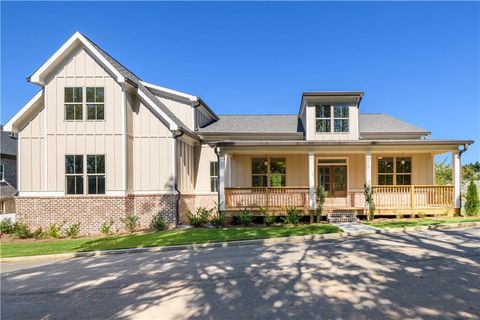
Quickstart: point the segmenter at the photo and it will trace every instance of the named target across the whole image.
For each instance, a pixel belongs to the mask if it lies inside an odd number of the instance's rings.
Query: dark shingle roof
[[[360,114],[359,123],[359,129],[360,133],[423,133],[429,133],[427,130],[417,127],[414,125],[399,119],[383,113],[377,114]]]
[[[16,156],[17,154],[17,140],[10,136],[10,132],[4,131],[2,129],[0,136],[0,154],[11,155]]]
[[[242,133],[247,132],[270,133],[287,133],[304,132],[301,124],[296,115],[219,115],[220,119],[199,130],[200,133]],[[361,133],[427,133],[429,132],[404,121],[385,114],[360,114],[359,124]]]
[[[254,132],[265,133],[289,133],[304,132],[301,124],[296,115],[219,115],[219,120],[199,129],[199,132],[222,132],[227,133],[231,132],[250,133]]]
[[[17,194],[17,190],[12,186],[9,184],[5,182],[0,182],[0,198],[6,198],[13,197]]]

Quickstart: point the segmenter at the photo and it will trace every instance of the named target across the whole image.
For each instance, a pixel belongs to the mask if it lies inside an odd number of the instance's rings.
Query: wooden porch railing
[[[309,187],[254,187],[250,188],[234,187],[225,187],[225,207],[228,208],[262,207],[275,208],[293,207],[302,208],[309,208]]]
[[[426,185],[396,186],[385,186],[372,186],[374,199],[377,208],[422,208],[443,207],[450,208],[454,206],[454,186]]]

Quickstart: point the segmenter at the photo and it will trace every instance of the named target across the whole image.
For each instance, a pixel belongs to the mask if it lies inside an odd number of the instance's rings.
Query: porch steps
[[[329,223],[353,223],[358,221],[356,214],[356,212],[352,211],[336,211],[332,212],[327,215],[327,219]]]

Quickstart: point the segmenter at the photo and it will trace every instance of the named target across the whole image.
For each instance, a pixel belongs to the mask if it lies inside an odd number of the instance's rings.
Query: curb
[[[176,251],[189,250],[196,250],[210,248],[218,248],[233,247],[251,245],[265,245],[281,243],[296,243],[308,241],[343,239],[350,237],[362,237],[377,234],[390,234],[407,233],[413,231],[421,231],[449,229],[480,226],[480,222],[462,222],[458,223],[444,224],[434,225],[396,228],[374,229],[367,231],[345,232],[300,236],[284,237],[264,239],[242,240],[236,241],[181,245],[157,247],[151,247],[95,251],[66,253],[5,258],[0,258],[0,263],[11,262],[20,262],[36,260],[63,259],[67,259],[79,257],[94,257],[123,254],[146,253],[152,253]]]

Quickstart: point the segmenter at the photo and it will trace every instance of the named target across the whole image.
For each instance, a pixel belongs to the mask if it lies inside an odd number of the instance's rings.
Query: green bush
[[[14,229],[14,225],[11,219],[9,218],[8,218],[0,221],[0,232],[2,233],[9,234],[13,233]]]
[[[63,233],[62,234],[62,229],[65,223],[65,222],[61,224],[59,224],[55,223],[50,225],[46,232],[47,236],[57,239],[62,237]]]
[[[252,220],[252,216],[250,212],[245,208],[240,214],[238,217],[238,219],[239,223],[245,226],[245,227],[249,226]]]
[[[73,224],[66,229],[65,232],[66,235],[71,238],[77,238],[80,232],[80,222],[76,222],[78,223]]]
[[[154,217],[151,224],[152,228],[156,230],[157,231],[161,231],[166,229],[167,224],[161,213],[160,213]]]
[[[300,221],[300,216],[299,212],[296,207],[286,207],[286,215],[283,219],[283,221],[285,224],[289,224],[298,225]]]
[[[225,216],[220,213],[215,214],[217,215],[212,216],[211,220],[210,221],[211,225],[215,227],[215,228],[219,228],[224,226],[225,224]]]
[[[40,227],[36,229],[32,234],[32,236],[36,239],[42,239],[46,237],[47,236],[46,232],[43,231],[42,227]]]
[[[99,230],[101,234],[103,234],[104,236],[108,236],[112,234],[113,234],[112,227],[114,223],[113,219],[108,221],[106,221],[101,225]]]
[[[268,212],[267,208],[260,207],[260,210],[262,214],[263,218],[263,222],[265,226],[270,226],[274,224],[276,219],[275,215],[272,214]]]
[[[33,236],[32,233],[27,225],[23,223],[15,223],[14,225],[13,234],[19,238],[21,239],[25,239],[30,238]]]
[[[121,220],[124,225],[124,227],[128,232],[133,233],[138,226],[139,216],[138,216],[134,214],[128,214],[123,218],[121,218]]]
[[[471,180],[468,186],[466,197],[466,201],[464,209],[465,209],[465,214],[469,216],[476,215],[480,213],[480,201],[478,196],[478,192],[476,184],[472,181]]]
[[[198,207],[195,214],[192,214],[190,210],[185,211],[185,216],[186,216],[188,220],[190,225],[195,228],[201,227],[205,225],[209,222],[209,210],[203,207]]]

